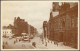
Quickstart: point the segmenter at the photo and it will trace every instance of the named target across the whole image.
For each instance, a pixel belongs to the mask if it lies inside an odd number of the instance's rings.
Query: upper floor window
[[[74,27],[74,19],[72,19],[72,27]]]
[[[65,23],[66,22],[62,21],[62,27],[65,27]]]

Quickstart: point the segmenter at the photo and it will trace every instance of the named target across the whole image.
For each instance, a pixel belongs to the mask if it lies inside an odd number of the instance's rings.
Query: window
[[[66,22],[62,21],[62,27],[65,27],[65,23]]]
[[[72,27],[74,27],[74,19],[72,19]]]

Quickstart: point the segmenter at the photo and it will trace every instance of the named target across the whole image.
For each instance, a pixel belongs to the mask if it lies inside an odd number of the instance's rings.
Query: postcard
[[[78,50],[79,48],[79,2],[77,1],[1,1],[1,49],[4,50],[16,50],[14,49],[19,50]]]

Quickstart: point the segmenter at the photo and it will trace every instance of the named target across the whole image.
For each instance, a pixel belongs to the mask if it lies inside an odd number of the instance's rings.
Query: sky
[[[7,25],[12,24],[13,26],[14,18],[14,17],[18,17],[18,15],[21,19],[25,19],[25,21],[29,22],[27,23],[35,27],[36,29],[37,27],[38,32],[41,33],[42,31],[43,21],[48,21],[50,16],[50,11],[52,7],[52,1],[32,1],[34,2],[30,1],[2,1],[1,4],[1,25],[5,26],[9,26]]]

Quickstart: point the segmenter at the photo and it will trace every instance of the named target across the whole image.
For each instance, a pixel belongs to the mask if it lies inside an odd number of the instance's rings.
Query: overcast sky
[[[18,17],[18,16],[23,19],[25,19],[25,21],[26,21],[33,26],[38,29],[39,32],[41,32],[41,29],[39,28],[42,28],[43,21],[46,21],[44,20],[48,21],[49,19],[50,14],[50,10],[52,6],[52,1],[32,1],[34,2],[30,1],[5,1],[7,2],[3,1],[1,3],[1,16],[2,20],[1,18],[2,22],[2,25],[8,26],[6,25],[12,24],[13,26],[14,17]]]

